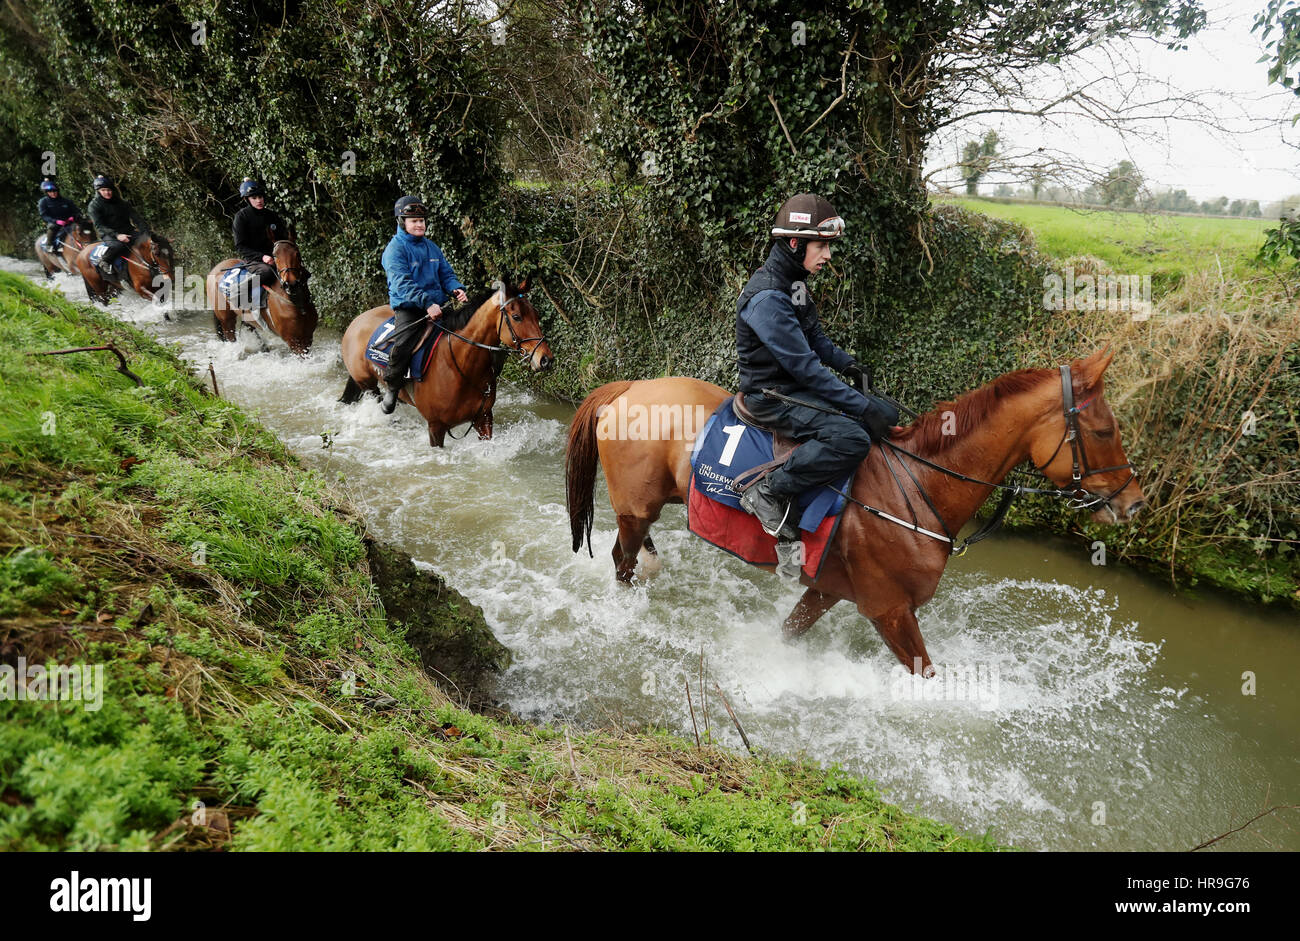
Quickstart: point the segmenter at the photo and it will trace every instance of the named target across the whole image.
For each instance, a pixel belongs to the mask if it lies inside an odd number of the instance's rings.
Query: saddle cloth
[[[98,267],[102,261],[108,247],[107,243],[101,242],[92,248],[89,259],[92,264]],[[114,272],[120,278],[125,267],[125,258],[119,257],[114,264]]]
[[[389,317],[372,334],[367,344],[365,358],[377,364],[386,367],[389,362],[390,354],[394,339],[391,335],[395,327],[395,317]],[[443,336],[443,330],[433,329],[413,353],[407,375],[409,379],[417,381],[422,379],[433,352]]]
[[[773,433],[746,423],[736,416],[733,399],[728,399],[714,412],[697,438],[691,456],[692,477],[687,507],[689,530],[701,538],[751,564],[776,564],[776,539],[764,531],[758,520],[740,507],[740,494],[732,483],[750,470],[773,460]],[[801,494],[795,504],[804,551],[803,572],[813,579],[817,579],[826,549],[838,526],[846,500],[827,485]],[[835,487],[848,494],[852,479],[851,473]]]
[[[243,266],[236,266],[226,270],[219,282],[219,288],[226,299],[235,309],[258,310],[265,306],[265,296],[259,279]]]

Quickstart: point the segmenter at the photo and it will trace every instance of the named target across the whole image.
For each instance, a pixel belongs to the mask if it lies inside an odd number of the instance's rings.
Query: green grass
[[[991,216],[1017,222],[1032,231],[1042,252],[1061,258],[1088,254],[1105,260],[1117,274],[1151,275],[1156,295],[1177,283],[1184,274],[1194,271],[1216,271],[1221,267],[1225,278],[1247,279],[1261,274],[1252,261],[1264,238],[1263,231],[1274,224],[1264,219],[1182,216],[1091,210],[1076,210],[1061,206],[1011,203],[972,197],[940,197],[935,202],[955,205]]]
[[[420,667],[418,657],[385,614],[367,566],[362,524],[329,482],[299,466],[276,439],[237,408],[206,393],[173,353],[102,313],[73,305],[20,277],[0,271],[0,579],[0,643],[29,663],[103,665],[102,707],[92,711],[76,701],[0,701],[0,850],[575,850],[997,850],[998,845],[886,803],[871,783],[809,762],[743,755],[652,731],[556,729],[460,708]],[[27,352],[116,343],[146,384],[138,389],[104,352],[35,359]]]

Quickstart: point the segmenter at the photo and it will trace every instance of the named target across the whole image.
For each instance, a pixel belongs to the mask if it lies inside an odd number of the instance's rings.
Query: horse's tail
[[[592,555],[590,537],[594,514],[593,505],[594,487],[598,457],[596,430],[600,410],[626,392],[632,382],[621,381],[606,384],[593,391],[581,404],[570,427],[566,449],[566,501],[570,518],[573,552],[579,552],[585,540],[590,555]]]

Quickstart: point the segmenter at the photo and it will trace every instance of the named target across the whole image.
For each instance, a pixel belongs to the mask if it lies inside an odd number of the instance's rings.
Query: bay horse
[[[266,302],[264,318],[272,331],[282,339],[295,354],[303,355],[309,352],[319,318],[308,287],[309,273],[302,263],[295,241],[284,239],[273,242],[271,253],[277,273],[277,283],[263,289]],[[217,335],[224,341],[235,341],[238,324],[244,312],[234,307],[219,288],[219,283],[226,270],[244,264],[240,258],[227,258],[213,267],[206,277],[207,296],[213,309]],[[256,334],[256,329],[252,321],[244,320],[246,326]]]
[[[935,673],[918,626],[916,610],[932,598],[954,547],[952,539],[1014,468],[1027,460],[1067,495],[1092,508],[1097,522],[1121,523],[1134,517],[1146,502],[1121,446],[1116,420],[1104,397],[1104,374],[1114,354],[1103,349],[1060,369],[1027,369],[1009,373],[926,414],[906,428],[895,429],[891,444],[920,458],[888,446],[874,446],[855,474],[844,514],[815,582],[801,573],[805,592],[782,626],[788,640],[800,636],[841,599],[855,603],[904,666],[927,677]],[[619,531],[612,553],[617,579],[630,583],[642,549],[647,570],[659,562],[648,532],[664,505],[687,500],[694,429],[684,427],[692,413],[707,415],[732,394],[712,384],[689,378],[671,377],[652,380],[610,383],[593,391],[579,407],[569,431],[566,450],[566,496],[575,553],[586,539],[589,552],[596,462],[603,467]],[[601,411],[617,406],[618,410],[659,406],[673,430],[649,441],[597,431]],[[868,511],[869,507],[896,517],[897,523]],[[964,481],[934,465],[965,475]],[[906,474],[890,466],[902,463]]]
[[[76,274],[76,258],[81,249],[97,238],[92,224],[86,218],[77,218],[64,233],[60,251],[52,253],[44,250],[41,245],[41,237],[37,238],[34,245],[37,258],[45,269],[47,280],[57,273]]]
[[[496,394],[496,382],[506,354],[515,353],[524,358],[535,373],[551,368],[553,358],[535,310],[526,294],[530,280],[527,276],[515,287],[504,277],[491,291],[482,293],[455,311],[446,309],[433,328],[445,331],[425,368],[423,380],[408,382],[400,393],[399,400],[414,405],[427,422],[430,446],[442,447],[448,430],[469,420],[482,441],[492,438],[492,410]],[[365,358],[367,343],[376,329],[394,314],[391,307],[386,305],[363,312],[348,325],[342,340],[342,359],[350,375],[340,400],[345,403],[355,402],[367,391],[377,392],[383,367]]]
[[[160,234],[146,231],[134,239],[128,252],[122,257],[126,264],[126,277],[120,280],[106,279],[90,259],[91,252],[102,242],[97,241],[86,245],[76,254],[76,268],[81,275],[90,300],[105,304],[120,292],[123,281],[138,295],[147,300],[153,300],[156,294],[168,297],[174,276],[174,253],[168,240]]]

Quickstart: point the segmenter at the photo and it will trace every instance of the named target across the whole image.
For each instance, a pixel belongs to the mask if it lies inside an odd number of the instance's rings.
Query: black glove
[[[866,393],[867,405],[859,420],[872,438],[878,441],[887,439],[890,435],[891,426],[898,425],[900,418],[900,414],[897,408],[890,403],[880,398]]]
[[[848,378],[850,386],[863,393],[870,387],[868,369],[856,361],[852,361],[839,371]]]

